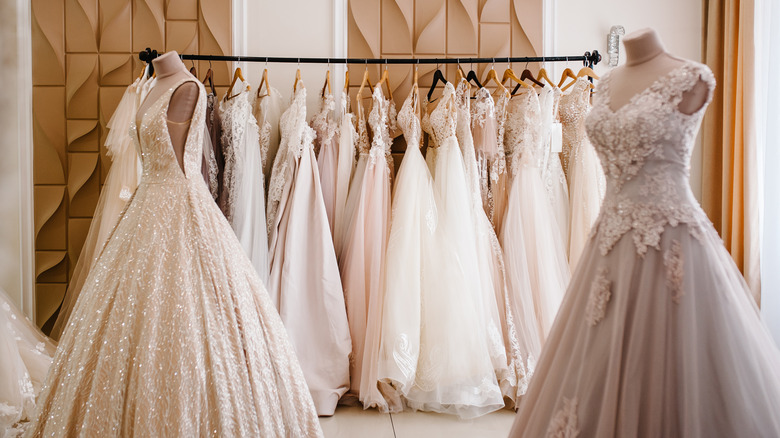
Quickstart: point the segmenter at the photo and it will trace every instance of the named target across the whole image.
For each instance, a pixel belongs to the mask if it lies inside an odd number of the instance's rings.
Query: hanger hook
[[[365,69],[367,73],[368,70],[368,58],[366,58],[364,59],[365,63]]]
[[[331,62],[330,58],[327,58],[327,70],[330,71],[331,67]]]
[[[265,57],[265,69],[269,68],[268,67],[268,57]]]
[[[300,69],[300,58],[298,58],[297,63],[297,68]]]
[[[420,58],[416,59],[415,64],[415,72],[419,71],[418,70],[419,62],[420,62],[419,59]]]
[[[209,69],[212,69],[212,62],[210,58],[208,61],[209,65]]]
[[[495,58],[492,58],[491,70],[492,68],[494,71],[495,67]]]

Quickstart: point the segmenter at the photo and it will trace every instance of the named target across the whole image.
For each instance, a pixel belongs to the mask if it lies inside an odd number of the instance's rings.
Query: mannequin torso
[[[653,29],[648,28],[630,33],[623,40],[626,50],[626,64],[616,68],[610,73],[609,106],[614,112],[626,105],[636,95],[650,86],[657,80],[688,61],[667,53],[657,33]],[[697,85],[683,95],[683,99],[677,109],[686,114],[691,114],[700,108],[705,103],[708,96],[708,85],[700,79]]]
[[[167,114],[167,125],[174,151],[180,166],[183,170],[183,158],[184,148],[190,124],[198,98],[198,85],[192,82],[185,82],[173,92]],[[193,77],[182,62],[175,51],[170,51],[160,56],[152,61],[156,74],[156,82],[145,99],[140,106],[136,118],[136,125],[140,126],[142,117],[157,100],[167,91],[181,80]]]

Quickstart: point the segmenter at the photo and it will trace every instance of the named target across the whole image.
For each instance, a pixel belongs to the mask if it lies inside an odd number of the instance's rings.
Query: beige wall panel
[[[198,25],[197,21],[168,21],[166,24],[166,51],[175,50],[181,54],[191,54],[198,53]]]
[[[480,9],[479,20],[483,23],[510,23],[510,0],[480,0]],[[541,20],[541,16],[537,17]]]
[[[350,42],[353,40],[358,41],[362,40],[368,50],[362,53],[371,54],[372,57],[377,57],[381,52],[380,42],[381,30],[381,20],[380,15],[381,5],[380,0],[361,0],[349,2],[349,16],[352,22],[350,28],[348,29]],[[368,57],[352,51],[352,47],[350,45],[350,57],[354,52],[356,57]],[[354,48],[359,48],[359,45]]]
[[[230,2],[221,0],[200,0],[200,13],[198,25],[198,46],[201,53],[213,55],[230,54],[232,50],[231,43],[231,15]],[[212,63],[216,85],[229,85],[232,78],[232,72],[224,61],[219,63]]]
[[[67,68],[66,89],[66,114],[68,118],[85,118],[94,119],[98,118],[98,54],[68,54],[66,60]]]
[[[65,20],[66,52],[97,52],[97,47],[98,21],[97,0],[65,0]]]
[[[99,46],[101,52],[132,52],[132,0],[98,0],[100,23],[100,42]]]
[[[506,57],[510,56],[511,29],[509,24],[486,24],[482,23],[480,27],[480,48],[479,57]],[[481,64],[479,68],[480,78],[484,79],[486,72],[490,69],[491,65]],[[496,62],[495,68],[499,73],[499,78],[502,72],[507,66],[506,62]]]
[[[71,218],[68,222],[68,256],[69,266],[68,277],[71,278],[77,261],[81,253],[83,245],[87,236],[92,219],[90,218]]]
[[[36,282],[45,283],[64,283],[68,281],[68,263],[66,251],[36,251],[35,255],[36,273]]]
[[[415,5],[415,31],[416,35],[415,44],[415,50],[416,54],[427,54],[437,56],[446,53],[447,0],[428,0],[424,1],[417,1]]]
[[[166,20],[198,20],[198,0],[166,0]],[[230,3],[226,1],[225,3]]]
[[[69,213],[69,217],[92,217],[99,195],[99,155],[96,151],[95,153],[69,153],[68,182],[68,192],[70,204]]]
[[[511,9],[512,37],[512,56],[535,56],[538,54],[543,54],[543,22],[540,18],[543,12],[543,0],[514,0]]]
[[[99,74],[100,86],[121,86],[125,87],[131,84],[135,78],[133,66],[133,58],[138,56],[128,53],[124,54],[99,54]]]
[[[448,0],[447,23],[447,52],[451,54],[454,53],[476,53],[478,46],[478,32],[479,28],[478,7],[477,0]]]
[[[97,120],[89,120],[76,119],[67,121],[67,150],[70,152],[98,152],[98,144],[100,137],[100,130]]]
[[[66,213],[65,190],[65,186],[37,186],[34,190],[35,245],[37,250],[66,250]]]
[[[107,125],[125,91],[125,87],[101,87],[99,95],[100,119],[99,118],[100,130],[100,136],[97,150],[100,152],[100,183],[103,184],[111,164],[111,159],[106,155],[105,140],[108,133]]]
[[[33,87],[33,140],[34,144],[33,159],[34,169],[33,174],[34,184],[65,184],[66,144],[66,128],[64,111],[65,105],[65,96],[64,87]]]
[[[37,283],[35,292],[36,308],[35,321],[40,326],[47,322],[57,310],[62,302],[67,286],[65,283]]]
[[[414,11],[414,0],[382,0],[381,28],[382,38],[381,43],[382,53],[388,53],[407,54],[412,53],[413,49]]]
[[[64,6],[64,0],[33,0],[31,7],[32,15],[31,19],[33,62],[32,80],[34,85],[65,85]]]
[[[138,52],[143,50],[147,47],[161,51],[163,50],[165,41],[164,34],[165,29],[164,22],[164,0],[134,0],[132,36],[133,40],[133,52]]]

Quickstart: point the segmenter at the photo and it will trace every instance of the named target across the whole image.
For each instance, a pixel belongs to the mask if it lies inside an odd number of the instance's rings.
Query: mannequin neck
[[[186,70],[186,67],[181,61],[177,52],[175,51],[170,51],[156,58],[152,61],[158,80]]]
[[[631,66],[641,64],[650,60],[661,54],[665,53],[665,49],[657,33],[652,29],[647,28],[634,32],[625,37],[623,41],[626,51],[626,65]]]

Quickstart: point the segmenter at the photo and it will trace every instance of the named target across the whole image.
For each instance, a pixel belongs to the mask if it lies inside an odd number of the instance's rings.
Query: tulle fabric
[[[0,292],[0,350],[0,420],[0,436],[17,436],[25,427],[19,422],[31,419],[34,415],[35,407],[35,399],[42,385],[52,361],[56,348],[56,344],[40,332],[37,327],[24,316],[2,289]]]
[[[546,86],[539,91],[539,96],[542,119],[542,131],[544,142],[544,149],[545,155],[542,172],[542,176],[547,194],[551,204],[553,212],[559,227],[561,238],[568,258],[569,226],[569,217],[570,213],[568,184],[562,166],[559,152],[552,151],[552,123],[557,120],[558,108],[558,101],[562,92],[558,87]]]
[[[223,100],[220,106],[220,116],[222,123],[222,145],[232,156],[233,172],[227,176],[235,181],[226,186],[235,188],[228,198],[231,207],[230,222],[243,249],[255,268],[264,284],[268,284],[269,274],[269,264],[268,239],[266,225],[264,182],[260,143],[260,135],[256,120],[250,111],[252,107],[250,90],[246,89],[229,100]],[[243,85],[237,83],[236,88]]]
[[[503,133],[499,135],[496,109],[492,97],[487,89],[481,88],[476,91],[471,109],[471,128],[473,135],[479,174],[479,184],[483,207],[496,233],[500,233],[508,199],[509,186],[508,173],[503,144]]]
[[[199,174],[206,96],[202,85],[184,150],[184,173],[177,162],[164,122],[170,96],[180,81],[151,106],[137,130],[144,158],[142,181],[89,275],[63,336],[42,390],[28,436],[205,436],[322,436],[316,412],[298,362],[278,314],[258,276]]]
[[[343,292],[328,222],[313,145],[314,131],[306,125],[306,90],[300,81],[293,102],[281,118],[282,140],[279,150],[285,152],[278,157],[287,157],[288,163],[282,166],[284,183],[278,211],[270,239],[271,267],[269,290],[273,302],[278,310],[295,350],[319,415],[333,415],[339,399],[347,391],[349,384],[349,358],[351,345]]]
[[[253,112],[260,130],[261,154],[263,165],[263,174],[265,177],[265,186],[267,191],[270,184],[270,180],[274,161],[280,144],[280,131],[279,122],[282,114],[285,108],[284,104],[284,100],[281,94],[276,88],[272,87],[265,83],[254,100],[253,108]]]
[[[339,141],[337,133],[337,124],[333,117],[333,112],[335,104],[332,94],[322,97],[320,112],[313,118],[311,124],[316,134],[314,148],[318,155],[317,161],[321,183],[323,198],[328,219],[331,237],[334,235],[336,200],[338,185],[338,167]]]
[[[351,147],[347,144],[340,144],[345,149],[356,149],[358,154],[357,160],[354,166],[343,213],[343,220],[339,221],[336,227],[335,246],[340,268],[343,273],[344,257],[344,252],[350,238],[349,236],[352,223],[356,214],[356,209],[360,196],[363,179],[366,171],[371,144],[368,135],[365,112],[360,98],[357,102],[357,120],[354,135],[354,146]],[[340,172],[344,171],[347,163],[342,163],[340,167]],[[349,138],[344,136],[345,142]]]
[[[577,436],[600,437],[640,436],[645,437],[780,437],[780,356],[736,267],[714,231],[710,228],[701,242],[692,237],[686,225],[664,230],[658,250],[651,249],[644,257],[639,256],[629,235],[623,237],[606,257],[599,254],[598,245],[590,244],[583,254],[537,367],[536,375],[521,405],[510,437],[550,436],[565,430],[578,432]],[[685,260],[682,274],[685,297],[677,304],[664,274],[666,268],[663,255],[671,250],[676,241]],[[594,325],[586,315],[603,270],[608,274],[608,303],[603,318]]]
[[[354,115],[350,111],[350,103],[348,90],[343,90],[340,109],[341,113],[338,132],[336,177],[335,184],[333,237],[337,258],[340,257],[343,237],[349,224],[348,221],[350,217],[347,212],[347,204],[352,176],[356,166],[356,144],[357,134],[354,124]]]
[[[138,184],[140,171],[139,156],[129,132],[130,123],[135,117],[140,102],[145,96],[148,88],[142,86],[147,82],[145,75],[127,88],[108,124],[109,131],[105,143],[107,154],[113,161],[106,178],[105,183],[101,191],[89,229],[51,333],[52,339],[59,339],[68,321],[88,274],[98,257],[109,235],[115,226],[122,211],[130,199]]]

